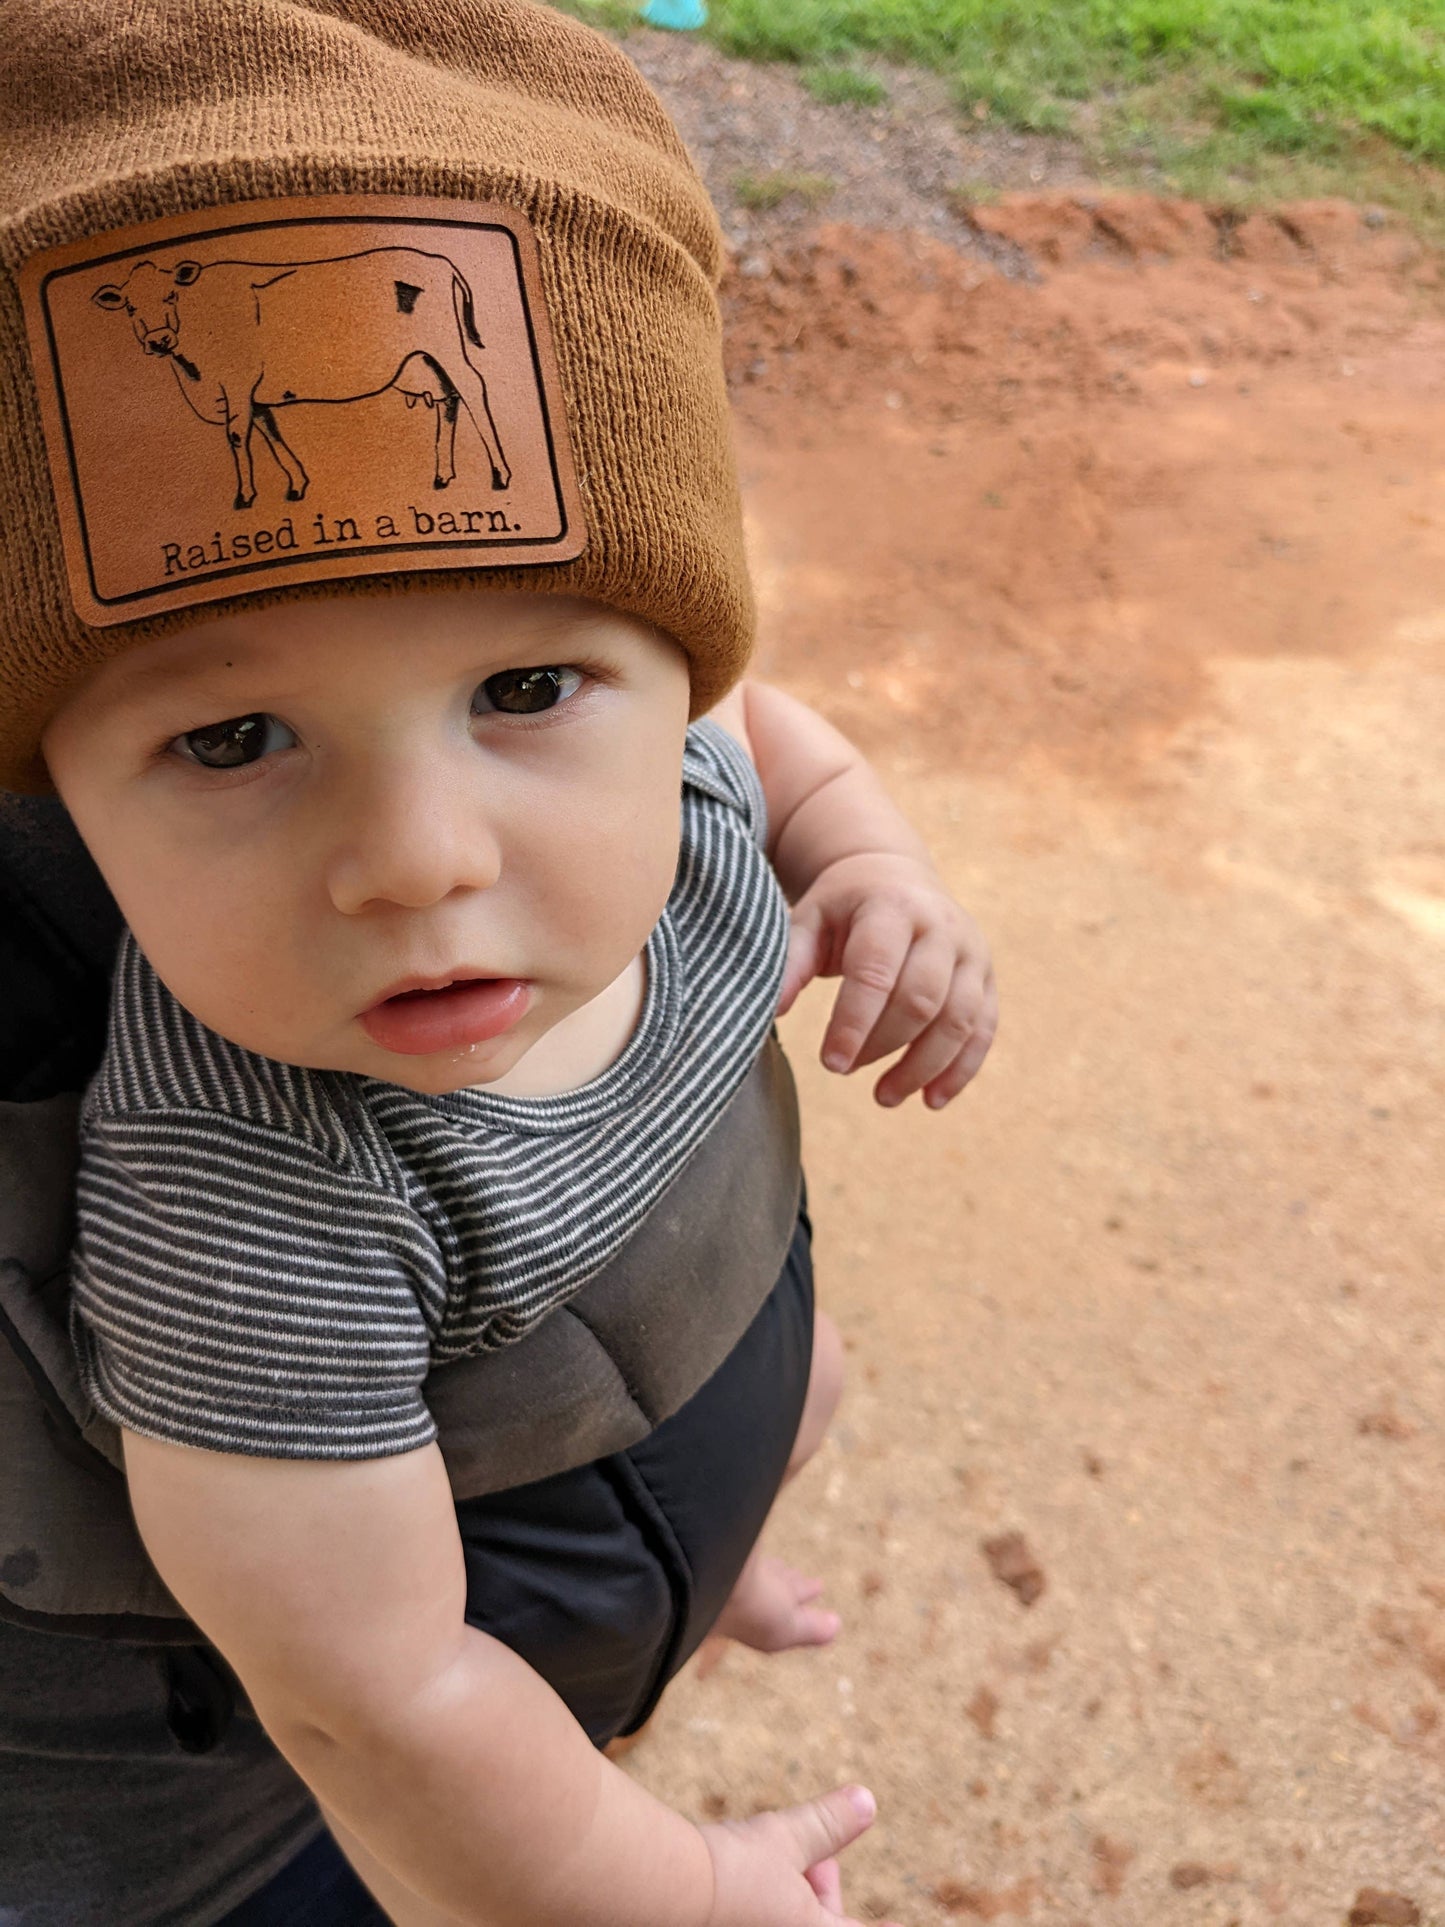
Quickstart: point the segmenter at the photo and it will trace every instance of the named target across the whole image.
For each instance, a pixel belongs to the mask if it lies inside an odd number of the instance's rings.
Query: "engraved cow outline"
[[[339,257],[289,263],[182,260],[169,270],[146,258],[132,267],[123,283],[102,285],[90,298],[101,310],[127,312],[144,353],[167,357],[187,406],[202,420],[225,428],[236,471],[235,509],[250,508],[256,497],[251,433],[258,431],[287,479],[286,500],[303,500],[310,478],[278,427],[275,410],[298,403],[347,403],[397,388],[412,409],[419,399],[436,412],[433,488],[445,489],[455,477],[455,424],[462,403],[488,457],[493,491],[508,489],[512,476],[489,406],[484,377],[467,356],[468,343],[481,350],[470,285],[449,257],[413,249],[379,248]]]

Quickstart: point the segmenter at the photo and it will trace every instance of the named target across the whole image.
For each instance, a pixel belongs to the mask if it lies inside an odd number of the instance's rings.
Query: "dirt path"
[[[1445,1328],[1440,1317],[1445,1110],[1445,297],[1439,265],[1393,228],[1329,205],[1231,228],[1193,207],[1060,201],[995,208],[972,243],[840,229],[777,237],[730,289],[731,349],[768,673],[815,702],[868,747],[995,938],[1007,1013],[995,1060],[970,1098],[943,1118],[885,1114],[812,1064],[824,1003],[817,995],[788,1028],[804,1094],[823,1293],[850,1337],[853,1382],[835,1436],[780,1510],[773,1543],[827,1580],[847,1627],[831,1653],[763,1661],[736,1649],[710,1678],[681,1680],[630,1767],[691,1811],[738,1813],[864,1774],[881,1797],[880,1827],[847,1858],[849,1903],[866,1919],[1322,1927],[1351,1920],[1445,1923]],[[997,1576],[983,1543],[1019,1532],[1045,1578],[1033,1604]]]

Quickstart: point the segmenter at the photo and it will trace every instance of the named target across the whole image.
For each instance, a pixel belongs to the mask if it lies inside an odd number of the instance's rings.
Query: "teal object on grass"
[[[707,19],[707,8],[704,0],[647,0],[647,4],[642,8],[641,17],[647,24],[661,28],[680,31],[693,31],[704,25]]]

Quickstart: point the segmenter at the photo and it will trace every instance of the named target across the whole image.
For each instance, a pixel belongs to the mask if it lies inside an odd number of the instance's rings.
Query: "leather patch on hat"
[[[244,203],[94,236],[30,259],[21,279],[73,599],[81,619],[99,627],[255,590],[361,574],[551,563],[576,558],[586,542],[533,236],[524,216],[500,205],[361,194]]]

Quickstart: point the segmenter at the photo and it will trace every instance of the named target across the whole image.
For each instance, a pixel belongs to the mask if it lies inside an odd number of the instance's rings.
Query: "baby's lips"
[[[395,992],[360,1014],[359,1021],[372,1043],[397,1054],[418,1056],[469,1048],[504,1034],[522,1018],[530,1004],[530,987],[524,980],[497,978],[459,980],[435,989],[419,988]]]

